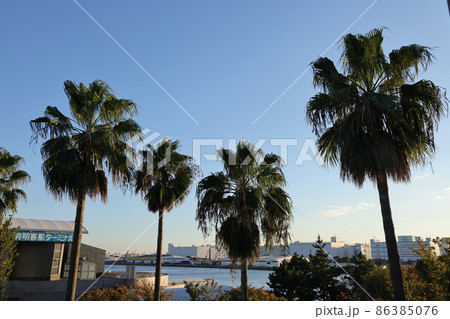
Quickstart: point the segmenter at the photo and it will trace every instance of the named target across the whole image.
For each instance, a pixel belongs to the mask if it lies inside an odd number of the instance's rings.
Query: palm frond
[[[8,212],[16,213],[19,200],[26,200],[26,193],[21,189],[17,187],[27,184],[30,179],[29,174],[23,170],[20,169],[24,162],[23,158],[17,155],[12,155],[6,150],[0,147],[0,220],[1,222]]]
[[[37,142],[39,138],[55,138],[59,136],[67,135],[71,134],[75,130],[70,119],[62,114],[56,107],[48,106],[45,111],[43,117],[40,117],[34,120],[30,121],[30,125],[33,132],[31,142]]]
[[[407,82],[415,80],[419,72],[419,67],[420,65],[424,71],[432,63],[434,58],[429,47],[416,44],[412,44],[407,46],[402,46],[400,49],[391,51],[389,55],[390,68],[389,69],[397,83],[401,84]]]

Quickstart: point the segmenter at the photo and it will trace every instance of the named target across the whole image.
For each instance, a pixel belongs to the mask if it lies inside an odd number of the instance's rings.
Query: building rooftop
[[[68,233],[72,234],[74,230],[75,222],[73,221],[66,221],[50,220],[28,219],[16,218],[12,218],[11,228],[20,227],[20,231],[49,232]],[[83,233],[88,235],[88,231],[83,226]]]

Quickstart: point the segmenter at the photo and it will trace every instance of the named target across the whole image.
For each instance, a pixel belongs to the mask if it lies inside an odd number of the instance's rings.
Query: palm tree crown
[[[259,256],[260,248],[260,237],[264,238],[266,246],[271,247],[275,244],[288,245],[289,235],[289,228],[292,212],[292,204],[289,195],[285,192],[286,180],[281,168],[281,159],[277,155],[271,154],[264,155],[262,151],[257,149],[248,142],[242,141],[238,143],[236,152],[229,150],[222,149],[218,151],[218,155],[224,166],[224,171],[213,173],[200,181],[197,188],[198,205],[196,219],[202,232],[206,235],[210,234],[211,226],[215,228],[217,245],[227,251],[233,263],[241,259],[241,269],[246,277],[247,261],[253,261]],[[243,299],[246,299],[247,282],[242,282]]]
[[[22,189],[18,188],[19,186],[27,183],[30,179],[28,173],[19,169],[23,164],[23,158],[17,155],[12,155],[6,150],[0,147],[0,224],[3,218],[9,212],[16,213],[18,201],[22,199],[26,199],[26,194]]]
[[[327,163],[333,165],[340,163],[342,179],[351,181],[361,188],[366,177],[375,182],[378,173],[383,172],[395,181],[410,181],[410,165],[423,165],[435,151],[434,134],[438,122],[446,109],[445,92],[430,81],[424,80],[412,83],[416,78],[420,67],[426,69],[433,57],[428,47],[412,44],[393,51],[387,56],[383,52],[382,46],[383,38],[383,29],[375,29],[364,35],[349,34],[343,37],[342,42],[343,51],[341,61],[345,74],[338,72],[333,62],[327,58],[320,58],[312,63],[314,78],[313,82],[316,87],[320,87],[323,91],[317,94],[307,103],[307,120],[313,127],[314,132],[320,137],[317,143],[321,154]]]
[[[135,193],[142,193],[143,199],[148,203],[148,210],[156,213],[160,211],[168,212],[185,200],[189,193],[188,191],[194,180],[198,172],[198,168],[191,157],[179,153],[180,141],[165,140],[156,147],[148,145],[148,150],[145,154],[142,168],[136,171],[135,183]]]
[[[69,101],[71,117],[66,116],[55,107],[49,105],[45,111],[45,115],[30,122],[33,132],[32,142],[40,138],[48,138],[41,147],[41,153],[44,159],[43,170],[46,186],[56,198],[60,198],[65,195],[75,202],[80,198],[86,195],[93,198],[100,195],[102,200],[106,202],[107,194],[107,185],[106,172],[111,174],[113,182],[120,182],[125,187],[132,176],[131,168],[127,166],[127,153],[126,140],[140,132],[140,127],[133,120],[125,117],[135,115],[137,111],[136,103],[126,99],[117,99],[112,92],[111,88],[104,82],[96,80],[87,87],[82,83],[78,85],[70,81],[65,81],[64,88]]]

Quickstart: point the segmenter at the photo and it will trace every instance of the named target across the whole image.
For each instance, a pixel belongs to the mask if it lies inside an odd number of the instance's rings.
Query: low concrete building
[[[324,249],[329,255],[329,259],[336,257],[342,258],[346,257],[351,258],[359,253],[361,253],[367,257],[367,258],[371,258],[371,254],[370,245],[366,244],[358,243],[351,245],[347,244],[344,242],[340,241],[338,237],[332,236],[330,242],[324,242],[325,246]],[[308,257],[310,255],[314,255],[317,249],[313,246],[316,242],[301,242],[297,241],[290,244],[290,253],[292,256],[295,252],[300,256]]]
[[[62,276],[63,265],[68,262],[69,250],[73,237],[74,221],[60,221],[29,219],[13,218],[11,228],[20,228],[16,236],[17,248],[19,255],[16,259],[14,268],[10,277],[11,280],[59,280]],[[83,227],[83,234],[88,234],[87,230]],[[99,257],[104,260],[104,254]]]
[[[63,278],[67,276],[73,237],[74,221],[60,221],[13,218],[11,228],[20,228],[15,238],[19,255],[16,259],[7,287],[7,296],[13,300],[64,300],[65,290],[68,282]],[[91,282],[103,272],[106,251],[89,245],[81,244],[80,255],[80,265],[78,275],[78,284],[80,291],[84,286],[84,280]],[[83,234],[88,234],[87,230],[83,227]]]
[[[262,256],[255,262],[251,264],[252,266],[259,267],[279,267],[282,262],[286,260],[287,261],[291,261],[289,260],[293,257],[291,256]]]
[[[188,246],[175,246],[171,242],[168,245],[168,254],[178,256],[189,257],[194,258],[209,259],[216,260],[228,257],[227,253],[223,251],[219,250],[214,246],[208,245],[194,246],[196,245]]]
[[[112,279],[114,285],[120,282],[120,284],[129,285],[132,283],[149,285],[154,287],[155,281],[155,273],[149,272],[137,272],[137,265],[126,265],[126,272],[108,271],[103,274],[102,279]],[[168,274],[161,274],[161,279],[160,283],[161,287],[165,287],[169,286],[169,278]],[[115,281],[120,280],[117,282]]]
[[[250,267],[265,267],[270,268],[275,267],[279,267],[281,263],[285,260],[289,261],[292,257],[293,256],[281,256],[277,257],[271,256],[262,256],[257,260],[249,264]],[[232,264],[231,260],[228,258],[221,260],[221,265],[224,266],[228,266]],[[236,263],[236,267],[240,267],[240,262],[239,259]]]
[[[289,256],[290,254],[290,247],[288,246],[275,246],[270,249],[265,246],[261,246],[260,249],[260,256],[269,256],[278,257]]]

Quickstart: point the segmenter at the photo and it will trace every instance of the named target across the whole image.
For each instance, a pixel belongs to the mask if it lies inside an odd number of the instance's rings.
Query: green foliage
[[[319,239],[316,245],[317,250],[315,255],[309,256],[309,260],[304,257],[294,254],[290,261],[285,261],[269,275],[269,285],[275,294],[290,300],[373,300],[394,300],[394,297],[389,268],[377,261],[369,260],[361,253],[351,258],[351,263],[344,268],[349,275],[340,273],[336,268],[330,266],[326,259],[326,254],[319,248],[324,246]],[[450,267],[448,249],[441,241],[435,240],[435,244],[440,245],[445,253],[438,257],[434,249],[423,243],[419,243],[419,248],[415,251],[422,258],[413,266],[401,266],[407,300],[418,301],[440,301],[449,300],[450,282]]]
[[[248,300],[251,301],[286,301],[286,298],[276,296],[275,294],[262,288],[255,288],[249,285],[248,290]],[[238,287],[224,293],[218,300],[223,301],[240,301],[242,294],[241,287]]]
[[[347,257],[344,257],[334,256],[333,259],[335,261],[338,263],[347,263],[351,262],[351,259]]]
[[[389,268],[383,267],[379,267],[381,268],[376,268],[371,271],[363,276],[363,279],[359,282],[370,295],[376,300],[393,300],[393,296],[392,285],[390,278]],[[363,296],[363,300],[367,300],[367,296]]]
[[[437,301],[450,300],[450,266],[448,250],[444,248],[444,254],[440,256],[437,256],[435,249],[419,241],[419,248],[414,250],[421,258],[421,259],[417,261],[415,268],[419,273],[419,284],[415,286],[420,292],[420,294],[416,294],[414,300],[433,300]],[[442,247],[443,243],[439,239],[435,239],[433,243],[437,246]]]
[[[128,116],[136,115],[137,107],[133,101],[126,99],[118,99],[107,84],[99,80],[95,80],[86,87],[82,82],[78,85],[71,81],[64,81],[64,89],[69,101],[70,116],[66,116],[55,107],[47,106],[43,116],[29,122],[33,132],[32,141],[37,142],[39,138],[46,139],[41,147],[41,153],[44,160],[42,168],[47,189],[59,200],[66,195],[76,203],[87,196],[94,198],[100,195],[104,202],[107,198],[107,184],[106,173],[111,174],[113,183],[117,183],[126,188],[132,177],[131,168],[127,166],[127,155],[132,156],[127,149],[126,141],[131,137],[138,135],[142,129]]]
[[[273,291],[275,295],[291,300],[314,300],[316,295],[310,285],[313,269],[312,265],[305,257],[294,254],[290,261],[284,260],[277,269],[276,267],[273,273],[269,274],[269,286]]]
[[[361,253],[359,253],[350,259],[350,264],[345,267],[345,269],[352,278],[347,277],[346,279],[348,288],[349,287],[353,294],[357,295],[359,300],[371,300],[364,291],[357,283],[362,284],[364,281],[364,277],[377,268],[376,260],[368,259]],[[367,287],[361,286],[365,289]]]
[[[444,296],[439,294],[440,290],[440,286],[439,283],[425,282],[422,277],[422,274],[415,267],[409,266],[403,266],[402,270],[407,300],[414,301],[422,301],[431,300],[435,301],[444,300]],[[363,277],[361,282],[362,286],[366,289],[375,300],[394,300],[393,291],[388,267],[380,267],[374,269]],[[361,299],[366,299],[362,293],[360,293]]]
[[[85,293],[80,299],[82,301],[134,301],[138,300],[137,296],[131,293],[130,289],[126,286],[122,285],[121,286],[117,286],[113,288],[99,288],[89,292]]]
[[[145,201],[147,202],[148,210],[156,213],[161,211],[167,212],[184,201],[189,194],[189,190],[194,180],[198,173],[198,167],[191,157],[179,153],[180,141],[165,140],[156,147],[149,145],[147,146],[149,150],[146,153],[150,160],[144,159],[143,167],[135,173],[135,193],[140,193]]]
[[[273,273],[269,274],[269,286],[277,296],[292,300],[292,299],[305,301],[310,300],[342,300],[343,296],[347,295],[348,291],[343,281],[337,279],[341,274],[340,270],[330,264],[327,253],[323,249],[325,245],[319,237],[314,247],[317,249],[315,255],[310,255],[308,260],[307,258],[294,254],[290,261],[283,261],[279,267],[274,269]]]
[[[215,282],[207,282],[206,284],[194,283],[185,281],[185,287],[186,291],[189,295],[191,301],[212,301],[219,300],[223,293],[223,286],[219,285]]]
[[[17,205],[19,200],[26,200],[26,195],[24,191],[18,188],[18,187],[27,183],[30,179],[28,173],[20,169],[24,162],[23,158],[17,155],[12,155],[6,150],[0,147],[0,222],[9,213],[15,213],[17,210]]]
[[[15,242],[15,237],[18,229],[8,229],[11,225],[11,217],[0,224],[0,300],[7,300],[6,289],[6,285],[15,263],[14,260],[18,255],[16,245],[17,247],[17,242]]]
[[[403,266],[402,269],[407,299],[413,301],[440,301],[449,300],[449,268],[445,261],[448,257],[448,253],[438,257],[433,248],[423,243],[419,243],[419,248],[415,252],[422,257],[417,262],[415,266]],[[355,266],[353,270],[350,267],[349,271],[371,296],[377,300],[393,300],[393,292],[388,268],[384,266],[378,266],[371,261],[367,261]],[[361,300],[369,300],[364,292],[355,287],[357,294]]]
[[[342,39],[342,65],[345,73],[340,73],[330,59],[322,57],[312,63],[314,75],[314,86],[321,88],[323,92],[319,93],[309,100],[307,107],[307,118],[317,136],[319,151],[326,163],[333,165],[340,163],[341,175],[342,179],[351,181],[361,188],[366,178],[375,182],[377,174],[383,172],[396,181],[410,181],[410,165],[423,165],[435,151],[434,132],[440,119],[446,112],[447,101],[444,90],[425,80],[412,83],[418,76],[419,66],[425,69],[432,61],[431,48],[414,44],[393,51],[386,57],[381,46],[384,39],[383,29],[375,29],[364,35],[347,34]]]
[[[112,288],[99,288],[88,292],[84,294],[80,300],[83,301],[153,301],[154,290],[152,285],[142,284],[133,283],[130,287],[123,285],[117,285]],[[160,291],[160,301],[167,301],[173,296],[173,292],[168,292]]]
[[[327,254],[324,249],[325,245],[319,236],[316,242],[313,246],[316,250],[315,254],[308,257],[313,269],[310,284],[310,285],[314,290],[316,295],[314,300],[339,300],[341,293],[347,290],[344,284],[336,278],[341,274],[340,269],[331,265]]]
[[[16,247],[15,237],[18,229],[8,229],[11,225],[11,218],[7,215],[17,212],[17,205],[20,200],[26,200],[26,193],[19,187],[27,183],[30,179],[28,173],[20,169],[24,162],[23,158],[17,155],[12,155],[6,150],[0,147],[0,300],[7,300],[6,291],[6,285],[13,268],[15,259],[18,255]]]

